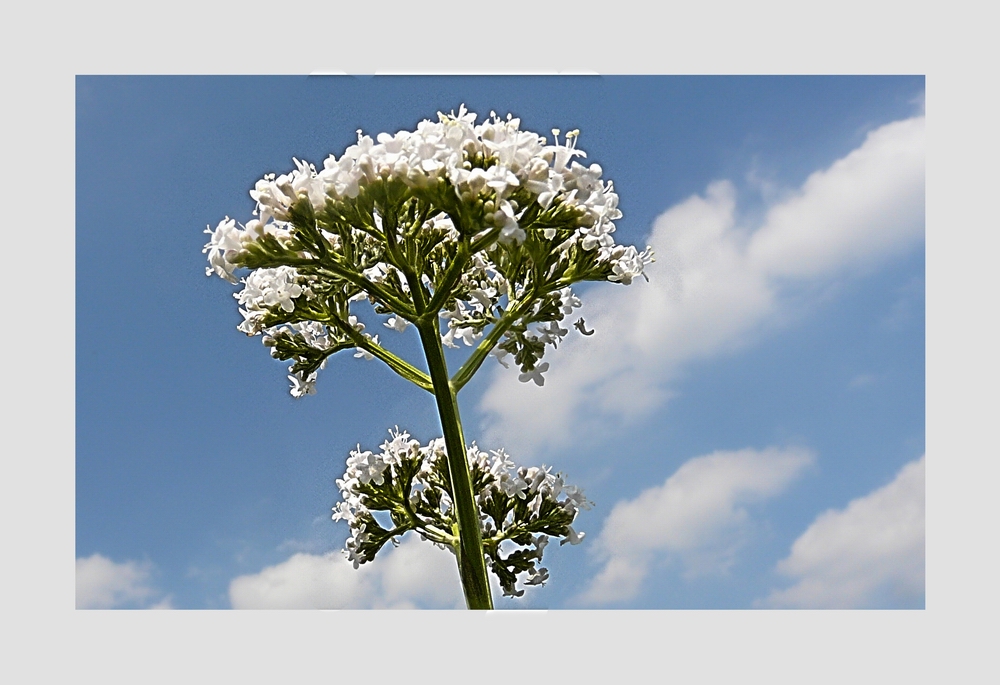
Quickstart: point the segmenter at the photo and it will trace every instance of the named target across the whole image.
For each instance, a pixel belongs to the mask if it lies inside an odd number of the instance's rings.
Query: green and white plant
[[[576,130],[552,141],[520,128],[520,119],[493,115],[481,124],[463,108],[419,123],[415,131],[379,134],[375,140],[358,130],[358,140],[339,159],[331,154],[320,169],[294,158],[294,171],[263,176],[250,193],[257,204],[253,219],[242,225],[227,217],[209,232],[207,273],[244,286],[235,296],[244,320],[237,328],[248,335],[260,335],[274,358],[288,361],[292,396],[315,394],[318,374],[333,353],[352,349],[357,357],[381,360],[399,375],[435,396],[444,436],[424,446],[397,428],[378,452],[352,450],[344,477],[337,482],[342,498],[332,517],[351,526],[346,552],[355,565],[371,561],[385,544],[410,531],[455,553],[468,608],[493,608],[486,567],[497,576],[506,595],[524,594],[517,586],[544,584],[549,572],[538,564],[549,538],[576,544],[584,537],[571,527],[579,510],[590,505],[581,492],[545,467],[518,468],[501,449],[488,453],[464,442],[457,395],[490,355],[507,368],[511,358],[520,371],[519,380],[542,385],[550,363],[540,360],[570,332],[563,322],[582,304],[570,287],[580,281],[609,281],[629,285],[653,258],[651,250],[617,245],[613,238],[619,198],[598,164],[581,165]],[[391,352],[353,313],[364,302],[393,334],[415,328],[425,356],[426,372]],[[459,341],[473,350],[457,372],[449,373],[443,347],[458,347]],[[393,527],[381,527],[372,512],[387,511]],[[572,325],[589,336],[582,318]]]

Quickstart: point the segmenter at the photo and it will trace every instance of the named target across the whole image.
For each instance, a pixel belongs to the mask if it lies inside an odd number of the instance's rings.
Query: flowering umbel
[[[483,555],[511,593],[517,573],[528,572],[528,584],[542,583],[544,573],[533,565],[549,535],[578,541],[570,525],[576,512],[556,528],[535,530],[523,518],[526,505],[537,518],[547,505],[568,512],[561,478],[528,469],[521,478],[540,479],[528,505],[518,493],[501,496],[503,480],[485,496],[483,473],[508,474],[506,456],[499,450],[488,464],[465,447],[458,414],[457,394],[491,354],[506,368],[513,359],[521,381],[542,385],[550,363],[541,361],[547,349],[558,345],[572,328],[590,336],[581,318],[571,326],[563,323],[581,304],[571,285],[581,281],[609,281],[629,285],[653,259],[652,252],[614,243],[615,220],[621,217],[617,195],[598,164],[582,165],[585,153],[577,148],[578,130],[548,139],[520,128],[519,118],[492,116],[481,124],[462,106],[456,114],[439,114],[436,123],[425,119],[412,131],[359,136],[339,159],[331,154],[320,167],[294,158],[295,169],[280,175],[266,174],[249,193],[257,203],[253,218],[242,225],[227,217],[209,232],[207,273],[244,286],[236,295],[244,321],[237,328],[250,336],[260,335],[274,358],[288,361],[292,396],[315,394],[318,374],[332,354],[345,349],[364,359],[378,358],[403,377],[435,395],[444,433],[441,447],[413,448],[417,472],[394,472],[395,463],[360,461],[371,453],[354,453],[344,483],[352,482],[352,468],[368,474],[366,507],[375,506],[386,478],[417,479],[427,469],[440,471],[438,480],[421,490],[453,499],[453,509],[442,508],[436,525],[452,520],[456,528],[436,534],[407,519],[423,536],[457,551],[469,605],[490,607]],[[427,374],[391,352],[359,320],[355,309],[361,301],[370,304],[386,330],[402,333],[414,325],[426,355]],[[338,509],[356,531],[347,551],[360,563],[381,534],[354,509]],[[474,349],[454,375],[448,372],[442,348],[462,345]],[[536,546],[500,557],[498,534],[509,544]],[[493,528],[480,528],[480,511]],[[509,514],[521,523],[507,529]],[[361,505],[345,495],[345,506]]]
[[[453,551],[456,546],[453,532],[457,525],[448,470],[446,445],[441,437],[424,446],[397,427],[376,453],[359,449],[351,451],[344,477],[336,481],[343,500],[334,509],[333,520],[346,520],[352,529],[345,548],[348,557],[356,566],[371,560],[386,543],[413,529],[425,539]],[[519,575],[526,574],[525,585],[542,585],[548,577],[547,569],[537,566],[550,536],[575,545],[585,536],[571,528],[580,508],[589,509],[591,505],[579,488],[565,484],[563,474],[551,474],[550,469],[517,467],[503,450],[484,452],[473,443],[467,453],[480,520],[484,552],[506,595],[519,597],[525,591],[516,587]],[[387,529],[381,526],[372,514],[375,510],[389,513],[393,527]]]

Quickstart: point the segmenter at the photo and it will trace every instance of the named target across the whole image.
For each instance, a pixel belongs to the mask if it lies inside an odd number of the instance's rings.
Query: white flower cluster
[[[468,346],[473,346],[482,335],[482,331],[485,326],[495,321],[500,310],[502,298],[509,296],[511,287],[508,281],[482,253],[473,254],[470,264],[462,275],[460,285],[465,299],[456,299],[452,308],[441,313],[441,318],[447,322],[448,331],[442,336],[443,345],[454,348],[458,346],[454,340],[461,340]]]
[[[533,381],[539,386],[544,385],[543,373],[549,369],[549,362],[537,363],[544,353],[545,346],[556,347],[568,333],[568,329],[561,327],[560,322],[583,304],[573,293],[569,286],[550,294],[547,300],[537,300],[528,319],[542,318],[541,322],[531,324],[505,332],[502,343],[491,352],[506,369],[510,365],[503,359],[513,351],[525,354],[532,350],[536,356],[529,357],[531,364],[522,364],[523,371],[519,376],[519,382]],[[549,309],[555,307],[556,313],[547,318],[540,316],[547,304]],[[582,319],[576,323],[581,324]]]
[[[233,272],[239,266],[236,261],[247,246],[266,235],[281,239],[287,239],[291,235],[286,222],[265,222],[255,219],[251,220],[244,226],[238,227],[237,222],[227,216],[214,230],[207,226],[205,233],[210,234],[210,239],[203,249],[203,253],[208,253],[209,267],[206,268],[206,276],[216,275],[232,283],[238,282]]]
[[[519,467],[511,460],[502,448],[488,453],[481,450],[473,443],[468,449],[468,457],[474,471],[484,474],[482,488],[476,492],[476,499],[481,509],[488,504],[488,499],[496,493],[523,501],[533,520],[540,516],[543,503],[547,501],[555,504],[575,517],[580,509],[590,509],[591,503],[584,497],[582,489],[565,483],[563,473],[551,474],[551,467]],[[483,515],[483,534],[488,537],[494,535],[509,527],[513,520],[513,512],[499,522],[490,522],[487,515]],[[571,526],[567,526],[566,541],[576,545],[584,538],[584,532],[576,533]],[[436,452],[435,458],[444,457],[443,452]]]
[[[294,300],[304,293],[298,275],[294,268],[286,266],[280,266],[276,268],[255,270],[244,280],[245,288],[234,296],[243,308],[239,310],[245,321],[237,328],[249,335],[255,335],[262,330],[261,319],[276,305],[286,312],[294,311]]]
[[[414,130],[378,134],[375,139],[358,131],[357,141],[339,158],[330,154],[321,167],[294,158],[295,170],[263,176],[249,193],[256,202],[255,218],[243,226],[228,217],[209,232],[207,273],[237,283],[236,270],[244,266],[253,269],[238,297],[245,321],[239,328],[252,336],[265,331],[269,313],[289,324],[295,317],[295,299],[310,293],[307,283],[319,269],[327,269],[319,279],[330,278],[329,259],[356,270],[364,280],[411,304],[413,282],[405,277],[406,268],[416,269],[419,282],[431,295],[445,283],[457,290],[444,299],[441,315],[447,324],[442,343],[454,347],[459,340],[472,347],[484,334],[484,328],[502,321],[513,329],[504,332],[496,357],[513,354],[522,371],[521,380],[542,383],[547,364],[538,364],[546,345],[556,345],[569,330],[558,323],[580,303],[567,286],[577,280],[606,280],[629,285],[653,259],[651,250],[614,244],[615,220],[621,217],[613,182],[603,180],[601,165],[578,163],[586,154],[576,147],[579,131],[569,131],[561,142],[556,128],[551,142],[534,132],[520,130],[520,119],[495,115],[482,123],[462,105],[457,114],[438,113],[438,121],[423,120]],[[364,299],[381,304],[385,327],[402,332],[417,316],[393,309],[384,298],[361,285],[348,294],[347,304]],[[449,280],[444,275],[459,243],[474,246],[460,280]],[[398,264],[401,251],[392,249],[408,240],[415,264]],[[504,312],[532,297],[516,322],[502,320]],[[417,219],[409,226],[425,237],[409,232],[401,218],[408,208]],[[358,349],[355,356],[371,358],[371,353]],[[420,253],[423,244],[438,246]]]
[[[547,209],[555,200],[578,207],[584,215],[579,232],[584,249],[606,248],[608,258],[614,243],[610,236],[614,229],[613,220],[621,217],[613,184],[601,182],[602,168],[596,164],[585,167],[572,159],[587,155],[576,147],[578,130],[567,133],[564,145],[558,142],[558,130],[553,130],[554,144],[548,145],[545,138],[519,128],[520,120],[509,115],[503,120],[493,112],[490,119],[476,126],[476,115],[461,107],[457,115],[439,114],[439,121],[422,120],[415,131],[399,131],[394,135],[379,133],[375,140],[359,131],[357,143],[348,147],[340,159],[330,154],[319,171],[311,164],[294,159],[296,169],[280,176],[269,174],[256,183],[251,195],[257,203],[262,223],[288,221],[291,206],[304,195],[319,212],[329,200],[357,197],[363,186],[379,180],[398,179],[410,187],[426,187],[440,179],[447,179],[461,199],[470,201],[480,198],[491,199],[493,224],[502,228],[501,241],[522,241],[525,233],[518,227],[519,209],[506,200],[512,190],[522,185],[536,197],[540,206]],[[477,157],[494,161],[487,168],[473,167],[470,160]]]
[[[417,503],[421,489],[428,487],[427,480],[432,474],[429,467],[434,463],[425,457],[436,449],[443,449],[443,440],[433,441],[426,447],[421,447],[418,441],[411,439],[408,433],[397,429],[389,432],[392,438],[381,445],[381,452],[362,451],[360,447],[351,451],[343,478],[335,480],[343,500],[333,509],[333,520],[345,520],[349,525],[352,533],[345,545],[345,553],[357,569],[360,564],[371,560],[378,548],[366,554],[365,544],[371,542],[373,529],[383,530],[371,514],[372,509],[379,510],[376,505],[385,503],[378,498],[373,498],[371,490],[379,486],[385,486],[387,475],[391,482],[409,475],[411,480],[407,501],[412,505]],[[405,464],[410,465],[415,460],[419,462],[418,476],[403,473],[401,467]],[[435,540],[442,543],[449,529],[435,530]]]
[[[410,530],[443,547],[453,550],[457,543],[453,531],[456,520],[449,491],[447,456],[444,439],[434,439],[424,446],[397,427],[377,453],[359,448],[351,451],[344,477],[335,481],[343,499],[333,510],[333,520],[345,520],[352,530],[344,551],[356,567],[372,559],[385,543]],[[591,504],[578,487],[566,484],[562,474],[553,474],[548,467],[518,467],[502,449],[486,453],[473,444],[467,451],[477,504],[481,514],[481,526],[485,553],[506,594],[516,597],[524,593],[515,586],[522,574],[524,585],[541,585],[548,577],[548,570],[537,565],[551,536],[561,538],[561,543],[578,544],[585,536],[571,527],[580,509],[589,509]],[[394,527],[386,530],[373,516],[372,511],[389,511]],[[512,548],[522,548],[502,556]]]

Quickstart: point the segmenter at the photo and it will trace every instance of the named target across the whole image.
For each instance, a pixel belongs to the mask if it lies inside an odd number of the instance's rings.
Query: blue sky
[[[284,366],[234,328],[241,320],[225,283],[204,277],[203,228],[227,215],[246,221],[253,205],[247,191],[262,174],[291,169],[291,156],[318,162],[354,142],[355,130],[395,132],[462,103],[480,114],[513,112],[530,131],[581,129],[580,145],[614,182],[622,201],[617,242],[655,245],[658,258],[649,284],[599,284],[580,290],[598,334],[560,347],[545,387],[521,386],[497,365],[487,366],[461,396],[467,438],[490,448],[504,445],[523,464],[543,462],[565,472],[598,505],[579,519],[586,541],[547,552],[550,583],[503,607],[565,608],[923,607],[924,301],[923,180],[923,77],[78,77],[76,84],[76,548],[79,606],[207,608],[238,606],[454,606],[458,595],[447,554],[409,542],[357,574],[334,555],[348,531],[328,518],[347,453],[356,444],[375,446],[395,424],[426,440],[435,436],[436,418],[430,399],[378,365],[343,353],[326,365],[315,396],[296,401],[288,395]],[[399,349],[413,358],[417,345],[401,338]],[[902,530],[888,541],[872,531]]]

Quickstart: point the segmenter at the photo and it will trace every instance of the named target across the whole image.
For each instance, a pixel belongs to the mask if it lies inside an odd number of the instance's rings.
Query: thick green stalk
[[[417,324],[433,385],[447,451],[453,503],[458,521],[459,544],[457,551],[461,579],[468,609],[493,609],[492,601],[482,543],[479,514],[472,489],[472,482],[461,424],[455,388],[450,382],[437,322],[426,320]]]

